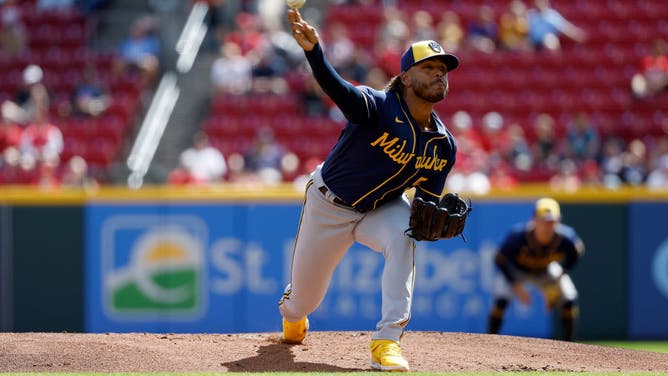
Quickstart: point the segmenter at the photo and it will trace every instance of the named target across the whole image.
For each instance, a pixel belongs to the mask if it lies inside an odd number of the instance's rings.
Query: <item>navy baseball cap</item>
[[[459,64],[459,60],[455,55],[447,53],[444,50],[436,41],[430,40],[425,40],[411,44],[401,57],[401,70],[402,72],[406,71],[415,64],[424,60],[436,57],[440,58],[445,64],[449,72],[457,68]]]

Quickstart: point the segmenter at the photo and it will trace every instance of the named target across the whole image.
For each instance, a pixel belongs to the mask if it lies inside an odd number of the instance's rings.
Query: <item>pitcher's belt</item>
[[[354,209],[354,207],[353,207],[335,195],[333,195],[333,202],[339,205]],[[318,188],[318,189],[321,193],[327,197],[328,189],[327,187],[323,185]]]

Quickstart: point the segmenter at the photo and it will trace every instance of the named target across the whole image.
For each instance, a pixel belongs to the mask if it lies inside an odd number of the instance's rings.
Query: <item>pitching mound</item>
[[[289,345],[281,343],[279,333],[249,334],[151,334],[141,333],[119,334],[19,333],[0,333],[0,371],[5,372],[219,372],[304,371],[338,372],[368,370],[369,355],[368,350],[371,332],[311,332],[303,345]],[[414,371],[434,372],[493,371],[598,371],[603,372],[668,371],[668,354],[630,350],[542,339],[478,334],[430,332],[407,332],[402,341],[403,352]]]

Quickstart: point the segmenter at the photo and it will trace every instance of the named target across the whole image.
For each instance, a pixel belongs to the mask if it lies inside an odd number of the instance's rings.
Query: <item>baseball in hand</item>
[[[306,0],[286,0],[286,2],[287,6],[293,9],[297,9],[301,8],[304,4]]]

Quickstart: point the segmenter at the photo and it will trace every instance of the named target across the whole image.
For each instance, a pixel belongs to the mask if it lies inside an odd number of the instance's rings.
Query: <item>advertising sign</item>
[[[86,332],[211,332],[216,333],[281,331],[281,323],[277,303],[289,278],[293,241],[298,224],[301,207],[298,203],[275,204],[265,203],[239,205],[220,203],[192,204],[93,204],[86,207]],[[532,202],[514,203],[481,203],[475,206],[465,232],[467,238],[418,243],[416,251],[416,281],[410,330],[485,332],[495,273],[493,258],[496,246],[513,224],[527,220],[531,216]],[[380,291],[383,257],[356,242],[337,267],[324,300],[310,318],[314,330],[374,330],[381,311]],[[551,314],[545,311],[541,297],[534,291],[532,304],[526,307],[514,302],[508,309],[502,334],[549,337],[551,333]],[[508,227],[499,226],[498,218],[503,218]]]
[[[668,274],[668,229],[665,225],[665,221],[668,216],[668,204],[655,202],[651,203],[633,203],[629,208],[630,237],[629,252],[629,337],[633,339],[663,339],[668,338]]]

